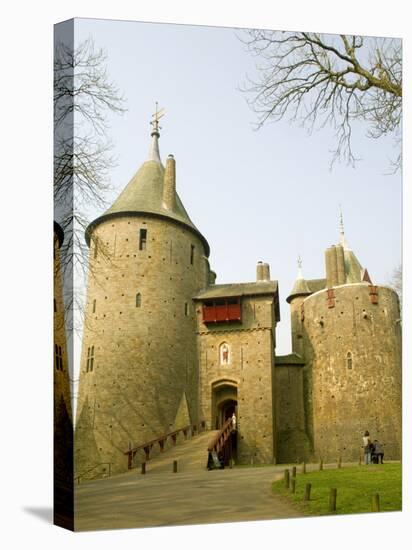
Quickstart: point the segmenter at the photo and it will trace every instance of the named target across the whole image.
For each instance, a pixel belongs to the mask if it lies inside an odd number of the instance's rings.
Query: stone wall
[[[306,365],[304,371],[304,393],[310,420],[308,430],[313,443],[315,456],[334,461],[340,454],[344,460],[358,460],[362,435],[365,430],[385,445],[385,458],[398,460],[401,456],[401,333],[399,321],[399,305],[396,293],[387,287],[372,287],[366,283],[360,283],[341,286],[315,293],[304,301],[304,345]],[[377,288],[377,294],[373,294],[373,288]]]
[[[306,416],[303,397],[303,364],[299,365],[295,364],[288,364],[282,361],[282,364],[277,364],[276,360],[275,377],[276,428],[277,452],[276,457],[277,463],[282,463],[299,462],[308,460],[311,454],[309,438],[307,437]]]
[[[123,454],[130,446],[134,447],[177,427],[175,420],[189,417],[192,423],[198,422],[198,371],[196,341],[196,316],[191,297],[207,284],[208,270],[204,247],[200,239],[191,231],[166,219],[153,218],[144,215],[106,220],[95,228],[91,239],[90,268],[81,364],[80,385],[77,414],[75,453],[77,472],[82,471],[98,463],[111,462],[112,474],[127,469],[127,457]],[[139,250],[139,234],[141,229],[147,229],[146,245],[143,250]],[[93,371],[90,370],[90,353],[93,348]],[[188,411],[181,411],[187,401]],[[190,256],[194,245],[193,264]]]
[[[252,460],[259,463],[271,463],[275,455],[273,390],[274,386],[274,338],[275,322],[273,297],[242,297],[242,323],[222,323],[205,325],[202,321],[202,308],[200,303],[197,307],[200,374],[200,415],[207,420],[207,427],[216,428],[217,405],[226,399],[237,398],[238,442],[237,459],[239,463],[247,463]],[[229,349],[229,364],[221,364],[219,349],[225,342]]]

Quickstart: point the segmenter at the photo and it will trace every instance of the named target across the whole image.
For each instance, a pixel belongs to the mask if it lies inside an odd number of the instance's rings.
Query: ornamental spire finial
[[[298,274],[297,278],[299,279],[303,279],[302,266],[302,260],[300,254],[297,259],[298,270]]]
[[[155,113],[152,115],[150,123],[152,127],[151,135],[153,139],[150,147],[148,160],[159,162],[161,165],[161,161],[159,149],[158,140],[160,136],[160,132],[159,132],[161,128],[159,124],[159,120],[164,116],[165,112],[164,108],[158,110],[158,102],[155,103],[156,106]]]
[[[340,243],[344,248],[348,248],[348,246],[345,238],[344,227],[343,217],[342,208],[340,204],[339,206],[339,216],[340,236]]]
[[[163,117],[165,113],[165,109],[163,108],[159,110],[158,109],[158,102],[155,102],[156,107],[155,112],[156,113],[152,114],[152,119],[150,123],[153,127],[151,134],[151,136],[156,135],[160,138],[160,134],[159,131],[161,128],[159,124],[159,120]]]

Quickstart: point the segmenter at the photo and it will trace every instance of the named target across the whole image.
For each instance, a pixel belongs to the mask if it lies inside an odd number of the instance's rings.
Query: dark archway
[[[223,401],[218,404],[218,411],[219,427],[222,427],[226,420],[232,417],[234,412],[237,417],[237,400],[231,399],[230,398]]]
[[[216,429],[220,429],[228,418],[235,412],[237,417],[237,383],[232,380],[224,379],[214,382],[212,385],[212,408],[211,406],[212,414],[212,426]]]

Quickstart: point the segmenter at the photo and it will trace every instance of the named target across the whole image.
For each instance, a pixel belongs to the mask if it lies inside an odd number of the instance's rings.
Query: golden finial
[[[165,113],[165,109],[163,108],[159,110],[158,107],[158,102],[155,102],[156,108],[155,107],[155,112],[152,116],[152,119],[150,123],[153,127],[153,129],[151,133],[151,136],[155,135],[160,136],[159,131],[161,128],[159,124],[159,120],[163,117]]]

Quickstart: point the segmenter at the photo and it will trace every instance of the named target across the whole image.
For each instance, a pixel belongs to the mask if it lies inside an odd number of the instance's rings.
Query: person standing
[[[367,432],[366,430],[362,439],[363,443],[364,455],[364,461],[365,465],[370,464],[371,462],[371,441],[368,430]]]
[[[236,416],[234,411],[231,418],[231,427],[232,431],[235,431],[236,429]]]
[[[382,444],[378,442],[379,441],[375,439],[373,442],[374,447],[374,451],[373,453],[376,458],[376,463],[379,464],[383,464],[383,457],[384,455],[383,448]]]

